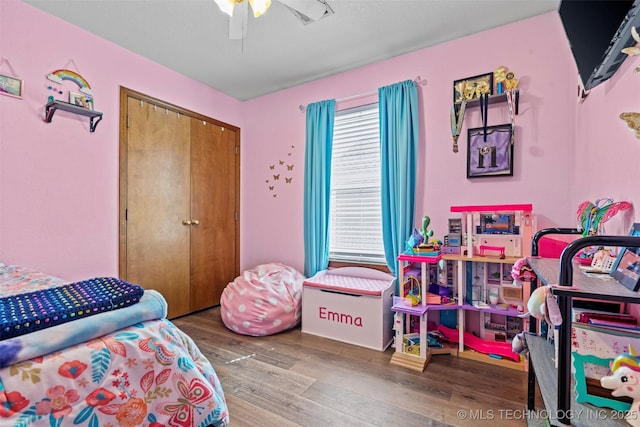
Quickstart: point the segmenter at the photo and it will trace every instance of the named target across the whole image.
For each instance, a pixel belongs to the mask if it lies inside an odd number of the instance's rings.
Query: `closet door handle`
[[[182,222],[183,225],[192,225],[192,221],[187,219],[183,219]]]
[[[192,221],[191,219],[191,224],[193,225],[197,225],[199,224],[199,220],[195,219],[193,219]]]

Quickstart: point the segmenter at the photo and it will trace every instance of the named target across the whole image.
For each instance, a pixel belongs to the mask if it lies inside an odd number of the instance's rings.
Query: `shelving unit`
[[[622,247],[640,247],[640,237],[622,236],[592,236],[577,239],[568,245],[562,253],[560,260],[529,257],[528,262],[536,274],[539,282],[545,285],[552,284],[557,281],[559,285],[552,288],[552,293],[556,295],[563,322],[560,327],[558,338],[557,369],[553,366],[555,348],[539,336],[529,334],[526,338],[530,354],[528,390],[528,410],[535,410],[535,385],[538,381],[550,424],[556,426],[568,425],[581,426],[621,426],[629,424],[615,411],[575,402],[574,383],[571,368],[571,311],[573,298],[586,298],[605,301],[614,301],[640,304],[640,293],[631,291],[617,282],[609,282],[582,274],[574,274],[574,258],[581,249],[591,246]],[[559,234],[576,234],[565,232],[573,229],[550,229],[537,232],[532,242],[532,254],[537,254],[537,246],[539,238],[546,234],[554,234],[550,230]]]
[[[489,105],[500,103],[507,103],[507,94],[505,93],[499,94],[491,95],[488,97]],[[519,92],[518,88],[513,90],[514,100],[514,114],[518,116],[519,110]],[[475,98],[466,102],[466,108],[471,108],[479,106],[480,103],[479,98]],[[456,115],[460,111],[461,102],[455,102]]]
[[[436,274],[441,255],[431,256],[400,254],[398,258],[398,280],[400,291],[399,297],[394,297],[394,303],[391,309],[394,313],[394,345],[395,351],[390,361],[394,365],[401,366],[418,371],[423,371],[433,354],[455,354],[455,349],[446,346],[442,348],[429,348],[427,338],[427,325],[429,312],[458,309],[455,304],[430,304],[426,302],[429,285],[438,280],[430,280],[433,276],[430,272],[435,268]],[[417,266],[420,268],[420,303],[414,306],[407,303],[404,288],[405,279],[407,271]],[[418,319],[417,346],[412,346],[408,349],[405,340],[411,332],[411,318]],[[419,351],[414,350],[418,347]]]
[[[70,112],[75,114],[89,117],[90,121],[90,132],[94,132],[98,124],[102,119],[103,113],[92,110],[82,107],[58,100],[54,100],[47,103],[45,107],[45,113],[44,122],[50,123],[56,111],[59,110]]]

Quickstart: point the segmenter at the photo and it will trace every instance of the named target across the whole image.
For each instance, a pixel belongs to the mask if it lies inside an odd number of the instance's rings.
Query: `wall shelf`
[[[46,108],[44,122],[51,123],[54,114],[57,110],[61,110],[88,117],[90,118],[90,132],[94,132],[97,125],[102,119],[103,113],[95,111],[58,100],[54,100],[46,104]]]
[[[507,94],[505,93],[499,94],[491,95],[488,97],[489,105],[500,103],[507,103]],[[514,96],[514,114],[518,116],[519,110],[519,90],[514,88],[513,92]],[[479,106],[480,102],[479,97],[471,100],[467,101],[466,108],[471,108]],[[455,106],[456,113],[459,112],[461,103],[456,101]]]

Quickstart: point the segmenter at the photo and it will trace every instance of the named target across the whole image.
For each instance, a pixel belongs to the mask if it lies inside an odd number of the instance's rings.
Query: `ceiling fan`
[[[229,31],[229,38],[235,40],[243,39],[246,35],[247,31],[247,20],[250,5],[254,16],[256,19],[264,14],[269,8],[271,4],[271,0],[213,0],[223,12],[230,16]],[[306,25],[334,13],[326,0],[276,0],[289,8],[296,17]]]

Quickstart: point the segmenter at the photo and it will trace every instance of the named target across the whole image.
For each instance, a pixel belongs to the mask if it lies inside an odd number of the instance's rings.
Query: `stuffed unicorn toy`
[[[624,419],[633,427],[640,427],[640,359],[631,345],[629,345],[629,353],[624,353],[616,357],[611,365],[612,375],[602,377],[600,380],[602,387],[607,389],[612,390],[611,395],[616,397],[621,396],[626,396],[634,399]]]

